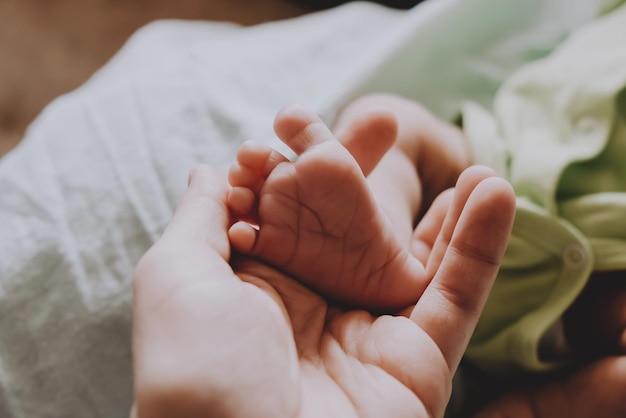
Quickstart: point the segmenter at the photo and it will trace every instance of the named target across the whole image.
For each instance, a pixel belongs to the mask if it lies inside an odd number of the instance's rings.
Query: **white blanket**
[[[160,21],[141,29],[111,62],[79,89],[52,102],[30,127],[22,144],[0,161],[0,417],[31,418],[126,417],[132,401],[130,336],[132,271],[139,257],[160,236],[185,188],[188,169],[200,161],[227,168],[239,143],[248,139],[262,139],[277,146],[271,128],[275,112],[286,103],[298,102],[316,109],[331,123],[336,111],[351,98],[370,91],[391,91],[420,100],[444,118],[453,118],[466,98],[488,105],[497,87],[511,71],[527,61],[544,56],[569,33],[610,6],[586,0],[430,0],[405,13],[363,3],[354,3],[337,9],[287,21],[248,28],[208,22]]]

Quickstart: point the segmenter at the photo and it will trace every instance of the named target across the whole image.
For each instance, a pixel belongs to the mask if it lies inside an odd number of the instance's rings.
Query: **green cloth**
[[[464,128],[470,141],[475,163],[492,166],[513,184],[517,195],[517,212],[512,235],[500,273],[467,352],[467,358],[483,370],[498,375],[514,374],[523,370],[539,371],[552,369],[567,363],[567,356],[548,359],[542,357],[539,348],[542,338],[581,292],[592,271],[626,270],[626,5],[621,7],[577,31],[548,57],[522,67],[503,84],[494,101],[492,114],[472,102],[464,108]]]
[[[372,27],[371,32],[380,34],[378,39],[364,39],[369,42],[366,53],[353,62],[355,72],[346,72],[344,77],[330,78],[334,82],[326,87],[325,93],[309,104],[331,123],[338,110],[361,95],[380,91],[400,95],[418,101],[442,119],[451,120],[459,116],[464,101],[469,100],[490,108],[495,94],[510,74],[529,62],[545,57],[574,31],[616,7],[624,0],[436,0],[422,2],[392,25]]]

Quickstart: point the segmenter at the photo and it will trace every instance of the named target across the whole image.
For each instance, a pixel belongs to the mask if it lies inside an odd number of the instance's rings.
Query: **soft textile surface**
[[[513,185],[518,197],[516,217],[510,242],[494,287],[466,354],[473,364],[492,374],[509,377],[521,372],[550,370],[567,365],[572,361],[559,321],[562,315],[578,296],[586,284],[592,271],[626,271],[626,159],[626,52],[622,40],[626,38],[626,4],[574,33],[547,58],[525,65],[506,80],[494,100],[493,114],[470,105],[463,114],[465,133],[474,147],[475,162],[495,166]]]
[[[124,417],[132,402],[130,340],[131,284],[134,264],[164,229],[184,188],[188,168],[201,161],[227,168],[240,141],[253,138],[275,143],[271,130],[273,116],[280,107],[292,101],[309,105],[331,122],[338,108],[352,97],[369,91],[386,90],[417,98],[443,117],[454,117],[465,98],[489,106],[492,95],[508,74],[523,63],[545,55],[573,30],[610,6],[585,0],[430,0],[405,13],[360,3],[290,21],[249,28],[223,24],[170,21],[157,22],[139,31],[113,60],[82,88],[53,102],[32,125],[20,147],[0,161],[0,417]]]

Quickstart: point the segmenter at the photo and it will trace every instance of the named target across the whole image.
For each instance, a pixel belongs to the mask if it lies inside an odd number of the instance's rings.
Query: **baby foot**
[[[398,309],[416,301],[428,282],[424,267],[409,251],[409,243],[400,242],[389,220],[380,209],[369,188],[362,168],[353,155],[367,157],[365,164],[372,169],[394,142],[395,128],[386,130],[380,124],[390,124],[383,118],[373,119],[372,131],[382,134],[379,140],[386,142],[372,147],[371,138],[346,144],[350,151],[337,141],[323,122],[311,112],[301,107],[291,106],[280,112],[275,120],[275,130],[280,139],[299,156],[293,163],[277,152],[261,144],[248,142],[241,147],[229,174],[231,189],[228,200],[230,209],[242,222],[235,223],[229,232],[230,243],[240,252],[263,259],[325,295],[331,295],[340,302],[375,309]]]

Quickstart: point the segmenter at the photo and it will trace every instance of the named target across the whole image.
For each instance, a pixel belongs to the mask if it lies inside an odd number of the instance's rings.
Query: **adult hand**
[[[566,337],[577,357],[586,360],[588,364],[543,384],[516,390],[491,403],[475,418],[547,418],[558,417],[581,418],[620,418],[626,416],[626,334],[626,287],[623,270],[613,272],[596,272],[590,279],[585,289],[564,315]]]
[[[566,376],[561,377],[551,382],[534,387],[517,390],[507,394],[496,400],[474,416],[474,418],[547,418],[559,417],[578,418],[621,418],[626,416],[626,398],[625,394],[626,380],[626,356],[610,356],[598,360]]]
[[[442,248],[435,240],[447,243],[445,253],[429,255],[441,259],[440,267],[416,306],[397,316],[374,316],[364,311],[340,309],[280,272],[256,260],[231,258],[227,236],[229,220],[225,202],[227,187],[225,179],[211,168],[201,167],[191,172],[189,188],[161,240],[143,258],[136,269],[134,316],[134,365],[136,413],[137,418],[174,417],[264,417],[349,416],[441,417],[450,394],[452,378],[494,280],[510,232],[515,202],[508,184],[479,170],[470,170],[453,193],[445,193],[432,207],[442,215],[429,217],[433,222],[420,224],[415,237],[422,243],[432,242],[434,248]]]

